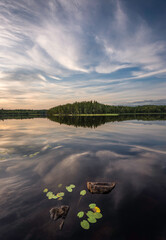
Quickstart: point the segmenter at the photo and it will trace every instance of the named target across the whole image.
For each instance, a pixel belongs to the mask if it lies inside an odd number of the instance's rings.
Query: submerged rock
[[[63,228],[64,222],[67,215],[70,207],[66,205],[62,205],[61,207],[53,207],[50,211],[50,215],[51,219],[55,220],[55,221],[61,218],[61,221],[59,226],[60,230]]]
[[[116,183],[114,182],[87,182],[87,187],[90,193],[91,192],[93,194],[105,194],[111,192],[114,187],[115,187]]]

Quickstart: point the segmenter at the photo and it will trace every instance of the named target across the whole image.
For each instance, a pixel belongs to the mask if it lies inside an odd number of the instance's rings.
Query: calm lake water
[[[1,141],[0,148],[0,240],[40,240],[65,239],[80,240],[84,239],[97,240],[111,239],[116,240],[166,240],[166,121],[162,120],[151,121],[133,120],[106,122],[98,120],[96,124],[90,123],[87,128],[84,120],[83,128],[77,120],[76,126],[63,124],[46,119],[25,119],[21,120],[10,120],[0,121],[0,137]],[[111,193],[103,195],[95,195],[88,192],[80,200],[80,191],[86,188],[86,181],[116,181],[116,186]],[[76,217],[79,211],[89,211],[89,203],[95,203],[101,210],[103,217],[91,225],[89,230],[82,229],[80,223],[83,219]],[[59,221],[55,222],[50,219],[49,210],[55,206],[60,206],[64,204],[70,205],[70,209],[62,231],[59,230]],[[53,199],[49,200],[42,191],[46,188],[55,193],[64,192],[66,196],[61,200]],[[74,183],[76,187],[70,194],[64,187]],[[59,183],[63,186],[58,188]]]

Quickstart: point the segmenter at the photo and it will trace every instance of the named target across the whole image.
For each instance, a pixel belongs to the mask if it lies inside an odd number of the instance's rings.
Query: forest
[[[47,111],[45,110],[24,110],[20,109],[12,110],[8,110],[0,109],[0,119],[6,119],[13,118],[11,119],[15,118],[13,119],[22,118],[27,118],[42,117],[46,117],[47,115]]]
[[[60,115],[70,115],[77,114],[75,115],[84,114],[136,114],[141,113],[146,114],[153,113],[157,114],[158,113],[166,113],[166,106],[164,105],[153,105],[133,106],[119,106],[107,105],[99,103],[96,101],[85,101],[81,102],[76,102],[72,104],[59,105],[48,110],[47,114],[49,116],[57,114]]]

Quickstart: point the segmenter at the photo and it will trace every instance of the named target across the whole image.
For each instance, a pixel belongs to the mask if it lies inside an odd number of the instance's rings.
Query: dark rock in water
[[[62,207],[53,207],[50,211],[50,215],[51,219],[55,220],[55,221],[61,218],[62,219],[60,224],[59,226],[60,230],[63,228],[64,222],[69,210],[69,206],[65,205],[60,206]]]
[[[67,214],[69,210],[69,206],[65,205],[64,205],[60,207],[55,207],[50,210],[50,217],[54,220],[56,220],[60,218],[66,218]]]
[[[116,183],[114,182],[87,182],[87,187],[90,193],[91,192],[93,194],[105,194],[111,192],[114,187],[115,187]]]

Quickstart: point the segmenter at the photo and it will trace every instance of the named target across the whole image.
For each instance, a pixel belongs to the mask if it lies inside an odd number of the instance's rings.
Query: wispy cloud
[[[97,36],[96,39],[97,43],[100,44],[103,49],[103,59],[102,63],[95,67],[95,70],[100,73],[107,73],[119,70],[125,68],[132,68],[139,67],[141,71],[145,76],[150,76],[154,74],[150,72],[165,71],[165,62],[162,53],[166,51],[166,42],[160,40],[156,41],[154,40],[153,31],[146,23],[143,19],[139,18],[136,16],[134,21],[131,21],[125,12],[124,12],[122,3],[117,0],[117,6],[114,15],[112,23],[110,23],[110,32],[105,36]],[[137,76],[140,77],[139,72],[137,72]]]
[[[50,78],[57,80],[63,80],[60,78],[55,76],[49,75]]]
[[[39,74],[38,73],[38,77],[44,81],[47,81],[45,77],[43,75]]]

